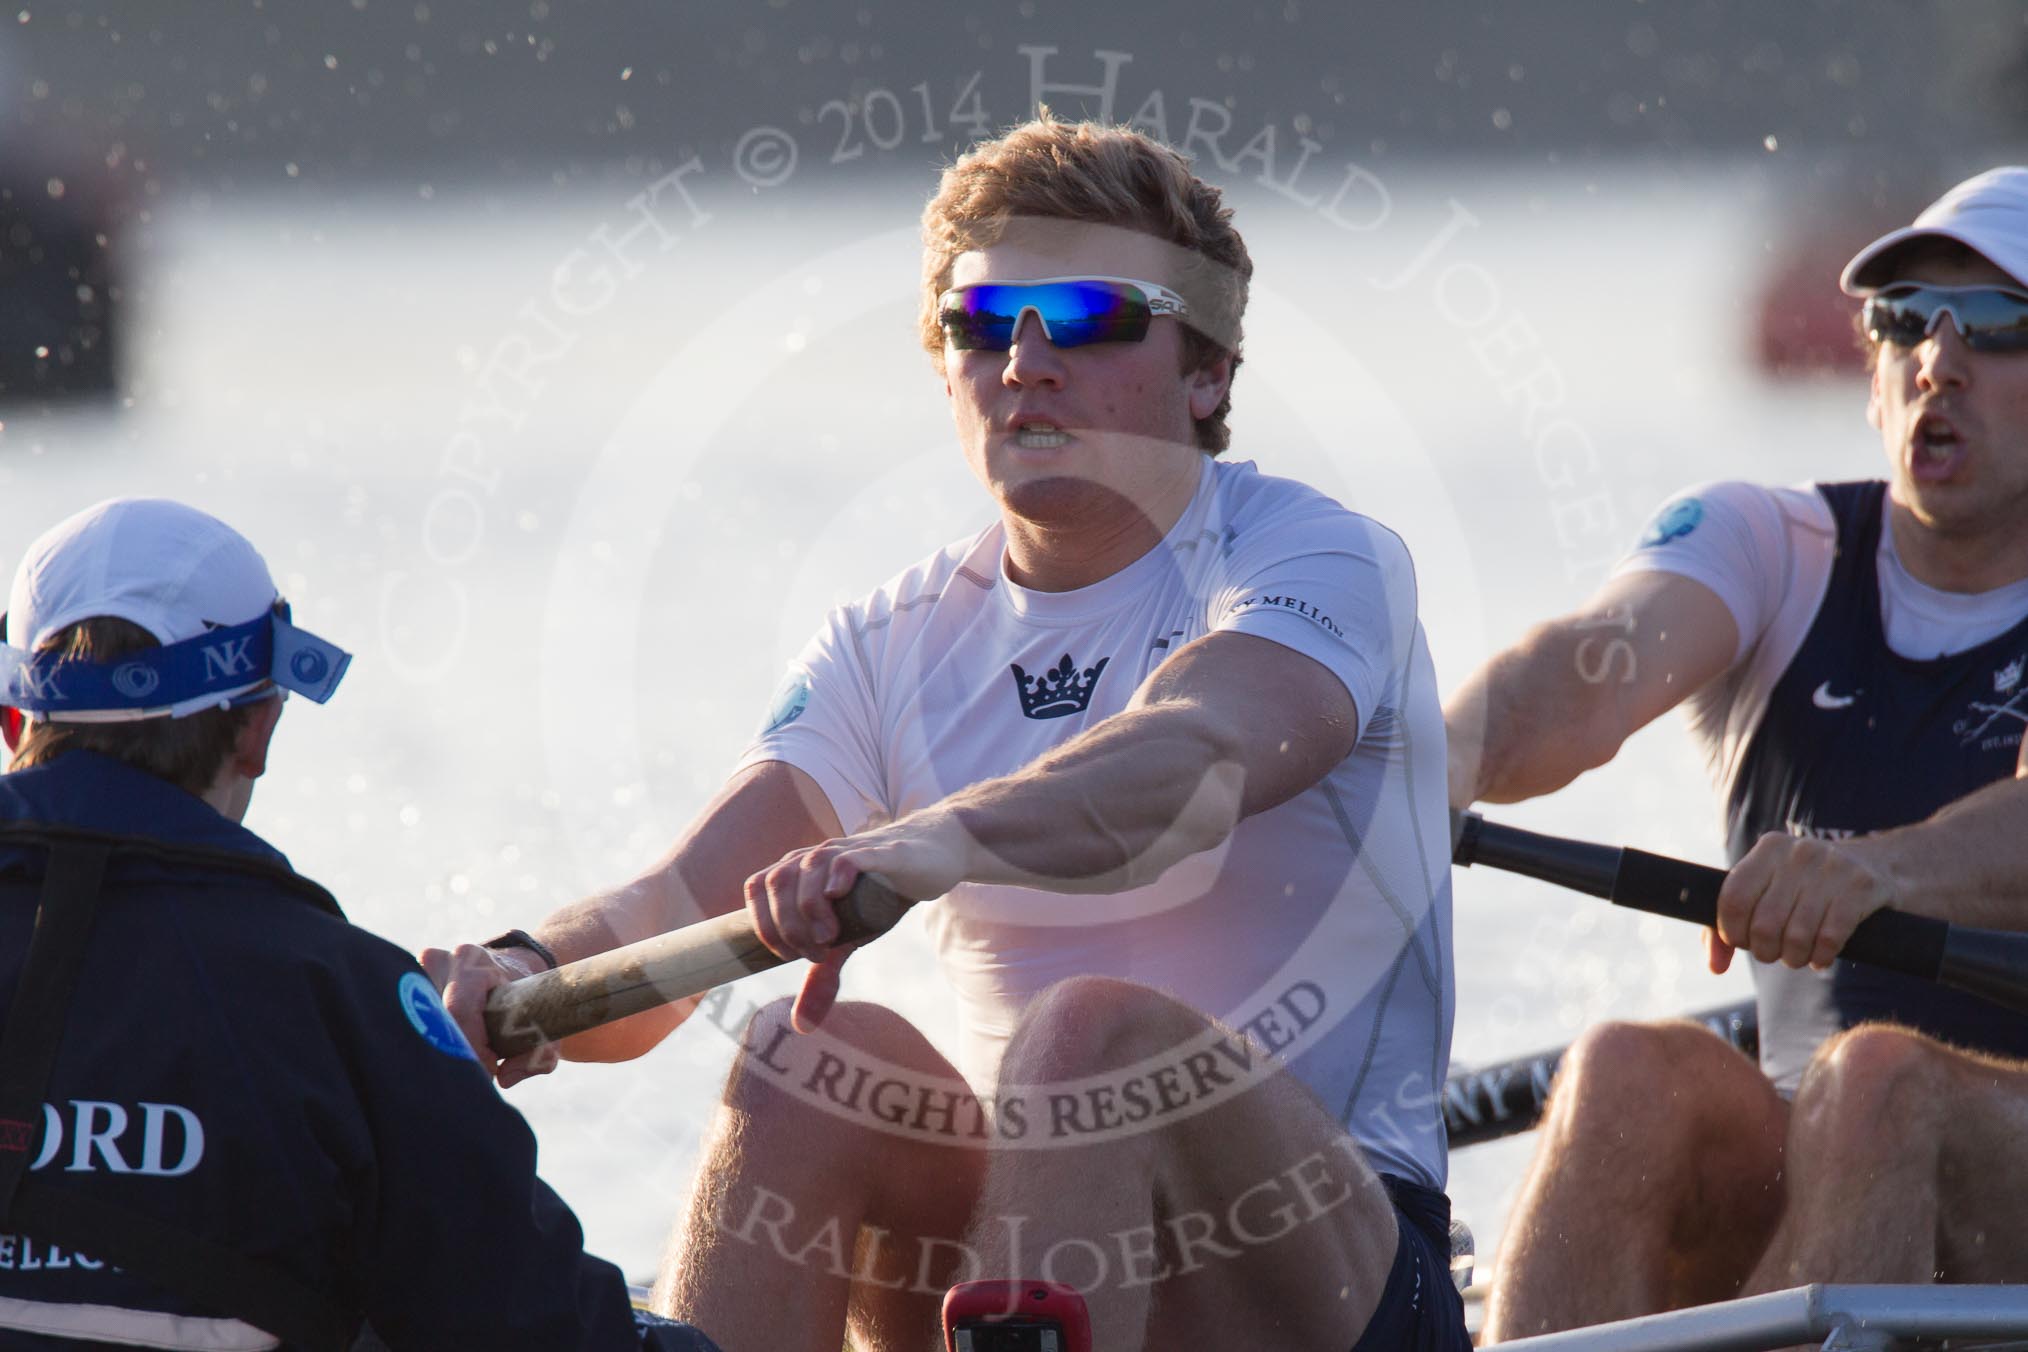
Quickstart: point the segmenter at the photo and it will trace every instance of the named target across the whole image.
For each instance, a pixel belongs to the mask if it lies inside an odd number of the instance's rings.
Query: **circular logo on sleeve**
[[[785,676],[772,697],[766,723],[762,730],[763,735],[770,734],[793,723],[807,707],[810,696],[810,677],[802,670],[793,670]]]
[[[447,1055],[476,1062],[477,1057],[443,1005],[436,989],[422,972],[411,971],[403,975],[398,984],[398,998],[404,1013],[415,1030],[433,1047]]]
[[[1655,547],[1690,534],[1700,524],[1703,513],[1701,501],[1695,497],[1686,497],[1667,504],[1656,513],[1641,536],[1639,546],[1643,548]]]
[[[290,664],[292,674],[298,679],[307,683],[319,682],[327,673],[330,664],[324,655],[314,650],[306,648],[296,653],[292,658]]]

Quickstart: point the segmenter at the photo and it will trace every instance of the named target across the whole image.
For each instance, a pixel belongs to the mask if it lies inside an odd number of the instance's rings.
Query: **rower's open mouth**
[[[1965,445],[1959,430],[1948,417],[1935,413],[1924,413],[1917,420],[1911,435],[1911,469],[1918,480],[1931,480],[1945,478],[1955,471],[1964,456]]]

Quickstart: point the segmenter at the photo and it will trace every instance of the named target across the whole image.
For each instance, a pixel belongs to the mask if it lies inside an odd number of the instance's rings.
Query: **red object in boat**
[[[988,1280],[963,1283],[949,1290],[942,1309],[946,1352],[1091,1352],[1090,1323],[1085,1303],[1076,1288],[1045,1281]]]

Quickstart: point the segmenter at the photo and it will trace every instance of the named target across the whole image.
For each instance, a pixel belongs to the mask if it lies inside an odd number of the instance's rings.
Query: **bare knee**
[[[1160,992],[1131,982],[1096,976],[1077,976],[1055,983],[1034,997],[1024,1010],[1002,1065],[1004,1082],[1030,1084],[1046,1080],[1070,1078],[1117,1069],[1140,1057],[1166,1050],[1214,1027],[1203,1014]]]
[[[1906,1135],[1938,1100],[1934,1092],[1943,1073],[1943,1049],[1923,1035],[1891,1025],[1872,1024],[1852,1029],[1828,1041],[1810,1062],[1796,1097],[1791,1139],[1800,1147],[1814,1150],[1876,1147],[1894,1152],[1907,1147]]]
[[[763,1005],[752,1017],[726,1088],[711,1148],[716,1171],[751,1183],[766,1178],[807,1197],[845,1198],[884,1227],[951,1236],[961,1231],[983,1175],[991,1111],[913,1025],[884,1006],[857,1002],[835,1005],[815,1032],[796,1034],[790,1026],[791,999]]]
[[[1734,1167],[1778,1168],[1785,1113],[1757,1066],[1702,1026],[1687,1022],[1608,1022],[1589,1029],[1574,1042],[1559,1067],[1545,1115],[1546,1138],[1582,1156],[1603,1157],[1637,1152],[1644,1172],[1694,1158]]]
[[[867,1002],[844,1002],[833,1007],[817,1030],[807,1034],[795,1032],[791,1023],[792,998],[783,997],[758,1008],[747,1023],[726,1089],[726,1101],[737,1104],[774,1088],[810,1100],[838,1097],[829,1091],[840,1078],[856,1078],[862,1085],[871,1077],[899,1078],[910,1083],[962,1088],[954,1070],[913,1025],[892,1010]]]
[[[1572,1043],[1559,1064],[1548,1106],[1549,1123],[1566,1131],[1602,1128],[1625,1134],[1632,1123],[1678,1117],[1682,1106],[1675,1101],[1685,1087],[1685,1074],[1695,1075],[1698,1064],[1712,1048],[1724,1049],[1712,1035],[1692,1025],[1614,1021],[1591,1026]]]
[[[1624,1021],[1610,1021],[1590,1026],[1575,1039],[1561,1060],[1555,1085],[1558,1090],[1580,1083],[1592,1092],[1615,1092],[1618,1086],[1637,1087],[1658,1080],[1675,1043],[1686,1041],[1680,1026]]]

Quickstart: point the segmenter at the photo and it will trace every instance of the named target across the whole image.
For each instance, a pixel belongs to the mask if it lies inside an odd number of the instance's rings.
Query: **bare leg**
[[[1811,1064],[1796,1100],[1790,1139],[1790,1206],[1748,1288],[1754,1292],[1812,1282],[2028,1281],[2028,1076],[2022,1065],[1943,1046],[1919,1034],[1882,1024],[1853,1029],[1826,1044]]]
[[[942,1293],[958,1274],[961,1238],[984,1180],[986,1126],[964,1096],[962,1079],[910,1024],[877,1005],[843,1004],[831,1011],[820,1035],[786,1035],[789,1002],[779,1001],[758,1012],[727,1086],[688,1212],[678,1225],[656,1294],[655,1308],[696,1324],[728,1352],[836,1352],[849,1320],[859,1348],[921,1351],[935,1335]]]
[[[1781,1212],[1783,1139],[1789,1111],[1754,1064],[1698,1024],[1609,1023],[1588,1031],[1575,1042],[1560,1067],[1536,1154],[1501,1246],[1500,1268],[1482,1339],[1489,1343],[1732,1297],[1757,1261]]]
[[[1186,1056],[1223,1032],[1198,1012],[1142,986],[1089,976],[1059,983],[1031,1003],[1002,1066],[1001,1100],[1023,1102],[1028,1130],[995,1151],[973,1240],[988,1274],[1063,1280],[1086,1289],[1096,1347],[1118,1352],[1148,1347],[1351,1347],[1376,1307],[1398,1242],[1393,1205],[1348,1136],[1286,1071],[1225,1095],[1209,1110],[1127,1118],[1138,1091],[1144,1103],[1160,1103],[1159,1071],[1190,1087]]]

